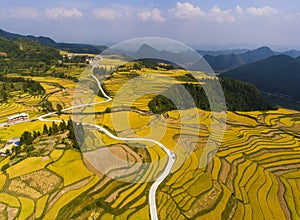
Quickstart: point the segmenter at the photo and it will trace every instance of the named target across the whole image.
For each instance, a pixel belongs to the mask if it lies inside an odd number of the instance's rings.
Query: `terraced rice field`
[[[45,98],[52,103],[52,104],[55,109],[57,104],[61,104],[63,108],[71,107],[75,88],[76,84],[72,81],[67,79],[63,79],[51,77],[29,77],[34,80],[40,82],[43,87],[46,91],[45,95],[38,95],[34,96],[30,94],[17,92],[12,93],[13,98],[9,99],[7,103],[0,103],[0,123],[3,123],[7,121],[7,117],[20,113],[24,112],[29,114],[30,118],[34,118],[40,115],[45,114],[40,110],[42,110],[41,105],[42,102]],[[18,76],[17,74],[12,76]]]
[[[23,106],[22,104],[12,103],[3,103],[1,104],[0,105],[0,123],[5,122],[7,121],[7,117],[11,116],[12,115],[17,114],[21,112],[28,112],[28,109]]]
[[[179,148],[175,149],[177,161],[172,173],[165,182],[161,185],[157,194],[158,210],[160,219],[258,219],[297,219],[298,215],[297,209],[299,201],[299,192],[297,179],[299,175],[300,158],[299,153],[300,148],[299,137],[299,112],[282,109],[276,111],[262,112],[227,112],[227,127],[218,152],[211,162],[203,168],[199,168],[199,162],[210,131],[210,125],[217,122],[211,118],[211,113],[199,111],[201,127],[196,145],[196,150],[189,156],[182,156]],[[100,220],[112,217],[133,219],[138,216],[142,219],[149,219],[149,208],[143,197],[148,193],[150,185],[146,184],[128,184],[110,180],[103,176],[99,188],[91,193],[100,206],[104,207],[109,206],[109,213],[106,208],[93,211],[99,214]],[[160,141],[171,149],[175,145],[181,128],[179,119],[185,117],[184,124],[190,126],[190,130],[185,131],[182,145],[194,145],[190,140],[194,133],[191,125],[198,124],[200,120],[187,112],[172,111],[168,113],[168,117],[164,119],[167,124],[167,131]],[[99,117],[98,123],[118,132],[124,136],[127,129],[134,129],[135,135],[146,136],[151,133],[150,121],[155,119],[150,117],[143,122],[142,118],[132,116],[129,128],[126,126],[117,128],[112,126],[111,118],[119,113],[109,113]],[[106,82],[106,88],[111,94],[115,94],[120,90],[121,75]],[[150,157],[154,161],[163,156],[156,156],[147,148]],[[113,140],[103,137],[106,145],[117,144]],[[155,128],[159,133],[163,132],[159,126]],[[143,106],[135,105],[142,110],[146,110]],[[214,135],[218,136],[217,129]]]
[[[135,110],[104,113],[105,108],[97,108],[96,122],[123,137],[152,137],[174,151],[176,155],[176,161],[170,174],[157,190],[156,199],[159,219],[300,219],[300,199],[300,113],[286,109],[264,112],[227,112],[226,129],[217,153],[207,165],[202,167],[203,154],[211,132],[212,140],[217,141],[221,134],[217,126],[220,122],[212,117],[211,113],[196,109],[169,112],[159,116]],[[47,149],[45,155],[38,157],[31,157],[11,165],[5,172],[0,171],[0,217],[5,216],[25,218],[61,219],[150,219],[148,199],[153,177],[157,176],[165,166],[167,158],[163,150],[157,146],[138,148],[137,146],[147,146],[146,143],[135,143],[115,140],[100,132],[90,131],[87,136],[88,149],[86,153],[100,152],[105,145],[116,157],[135,163],[142,163],[136,169],[129,164],[109,168],[106,174],[121,173],[119,179],[113,179],[93,166],[81,153],[60,143],[61,139],[53,137],[43,137],[39,143],[41,148]],[[26,124],[12,126],[8,128],[0,128],[1,139],[15,135],[22,130],[22,126],[28,130],[42,130],[43,122],[31,122]],[[126,79],[121,73],[117,78],[106,81],[106,89],[114,96]],[[133,105],[140,110],[147,111],[147,101],[151,96],[145,96]],[[127,126],[113,127],[112,118],[119,120],[128,119]],[[9,157],[0,161],[0,169],[10,163]],[[46,83],[49,90],[57,88]],[[132,182],[123,182],[124,177]],[[212,131],[211,124],[217,127]],[[99,163],[107,162],[103,158]]]

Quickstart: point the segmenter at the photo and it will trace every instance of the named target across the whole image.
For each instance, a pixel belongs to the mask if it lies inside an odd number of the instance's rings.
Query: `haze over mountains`
[[[258,87],[266,96],[271,104],[276,104],[283,106],[300,109],[300,105],[298,101],[300,100],[300,51],[294,50],[283,52],[276,52],[267,47],[261,47],[253,50],[239,49],[232,50],[212,51],[197,50],[197,52],[202,55],[214,71],[222,77],[227,77],[251,83]],[[0,30],[0,52],[5,52],[12,57],[19,52],[11,54],[11,51],[18,51],[17,44],[13,43],[11,45],[4,38],[9,40],[26,42],[26,45],[33,45],[28,38],[45,46],[76,53],[90,53],[99,54],[108,47],[104,46],[97,46],[85,44],[59,43],[47,37],[40,37],[19,35]],[[134,59],[138,59],[142,57],[154,57],[161,59],[169,58],[174,63],[182,64],[191,63],[191,60],[195,60],[199,57],[194,51],[187,51],[173,52],[166,50],[159,50],[143,43],[136,51],[118,51],[119,55],[121,53]],[[197,67],[202,65],[196,63],[188,69],[201,70]],[[8,46],[12,46],[14,50],[7,50]],[[47,53],[44,57],[48,56],[50,48],[46,49]],[[31,58],[31,53],[23,56]],[[53,51],[51,53],[52,58]]]

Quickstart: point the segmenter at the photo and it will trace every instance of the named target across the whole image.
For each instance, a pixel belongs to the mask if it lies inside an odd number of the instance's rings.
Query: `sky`
[[[291,48],[300,49],[300,0],[245,0],[241,1],[227,0],[196,0],[184,1],[170,0],[166,1],[118,0],[87,1],[55,0],[48,1],[40,0],[0,0],[0,29],[16,33],[50,37],[58,42],[75,42],[97,44],[111,44],[139,37],[164,37],[179,41],[195,47],[220,47],[228,48],[270,46],[279,49]]]

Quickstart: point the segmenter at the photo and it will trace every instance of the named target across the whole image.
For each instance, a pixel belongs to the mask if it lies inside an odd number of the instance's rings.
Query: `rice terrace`
[[[300,120],[299,103],[290,96],[289,103],[279,103],[286,96],[260,88],[262,84],[236,78],[239,71],[246,72],[250,65],[264,65],[250,62],[237,72],[233,69],[215,74],[194,67],[189,70],[176,63],[162,59],[166,54],[174,60],[179,59],[188,64],[194,52],[187,51],[175,53],[157,49],[146,44],[140,44],[136,51],[122,51],[114,48],[108,53],[97,54],[88,46],[83,53],[81,45],[71,44],[61,48],[45,45],[37,40],[26,37],[13,38],[14,34],[1,34],[0,42],[0,219],[109,219],[113,220],[182,219],[300,219]],[[222,88],[223,97],[209,97],[208,93],[217,94],[215,83]],[[136,58],[148,53],[157,58]],[[299,65],[299,58],[295,58],[293,65]]]

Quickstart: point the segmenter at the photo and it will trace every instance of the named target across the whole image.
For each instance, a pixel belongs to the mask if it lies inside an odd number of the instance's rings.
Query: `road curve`
[[[176,156],[174,152],[168,149],[168,148],[158,141],[152,139],[142,138],[134,138],[118,137],[109,132],[107,129],[98,125],[94,124],[83,123],[83,125],[90,126],[95,128],[103,132],[110,137],[116,140],[129,141],[147,141],[156,144],[161,147],[168,156],[168,162],[163,172],[156,180],[152,185],[150,188],[149,195],[149,204],[150,214],[151,220],[158,220],[156,200],[156,192],[159,185],[164,181],[166,177],[170,174],[172,167],[176,160]],[[94,105],[101,104],[112,101],[112,98],[107,95],[103,89],[101,83],[93,73],[91,75],[97,83],[100,90],[103,95],[107,100],[99,102],[95,102],[91,103],[78,105],[63,109],[62,112],[75,109],[77,108],[89,106]],[[54,112],[48,113],[41,116],[37,117],[37,121],[38,120],[46,122],[61,122],[61,120],[48,120],[43,118],[56,114],[57,114],[57,111]],[[92,69],[95,67],[94,65]]]

